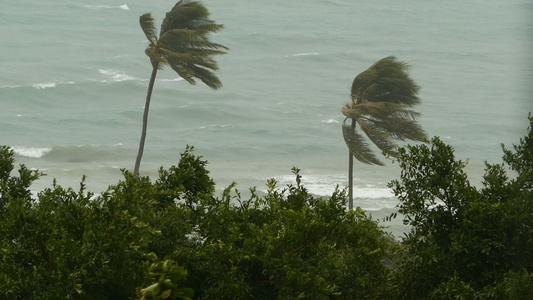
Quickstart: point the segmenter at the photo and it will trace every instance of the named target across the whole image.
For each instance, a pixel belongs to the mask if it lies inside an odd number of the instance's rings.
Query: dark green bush
[[[14,153],[7,147],[0,147],[0,299],[132,299],[136,297],[158,299],[169,297],[206,299],[530,299],[533,292],[531,251],[533,244],[533,118],[530,114],[529,134],[512,150],[504,149],[503,164],[487,165],[481,189],[471,186],[464,169],[466,163],[455,159],[453,149],[434,137],[430,146],[409,146],[400,150],[397,160],[402,170],[401,178],[389,184],[400,201],[399,211],[412,228],[401,245],[397,243],[360,209],[346,212],[344,191],[336,190],[331,197],[315,197],[305,189],[298,169],[294,168],[295,183],[281,189],[273,179],[267,182],[268,192],[262,197],[252,188],[250,198],[244,199],[232,183],[218,198],[214,193],[214,184],[206,168],[207,162],[194,155],[191,146],[182,154],[178,165],[160,171],[156,182],[122,171],[125,178],[98,196],[86,191],[83,179],[78,190],[63,188],[57,184],[33,195],[29,186],[42,175],[22,165],[14,176]]]
[[[326,198],[315,198],[303,187],[299,173],[295,168],[296,184],[280,189],[273,180],[268,181],[268,195],[260,196],[253,190],[250,199],[243,199],[232,184],[220,197],[214,197],[214,183],[205,167],[207,162],[194,155],[189,147],[182,155],[179,164],[167,170],[161,169],[159,179],[152,183],[148,177],[136,177],[124,170],[124,179],[100,195],[86,192],[83,180],[78,191],[63,188],[56,184],[32,196],[29,187],[41,174],[21,166],[18,177],[10,175],[14,167],[13,152],[4,146],[0,154],[1,195],[0,276],[0,299],[132,299],[139,288],[149,282],[147,268],[159,258],[176,260],[189,272],[183,284],[194,289],[197,298],[208,299],[290,299],[330,299],[379,298],[390,293],[386,280],[391,271],[381,261],[389,256],[394,243],[362,210],[347,212],[344,208],[345,195],[341,190]]]
[[[530,114],[529,134],[515,148],[515,152],[504,149],[503,164],[487,165],[481,188],[471,186],[464,171],[465,163],[454,159],[454,150],[435,137],[430,145],[409,146],[399,151],[398,161],[402,170],[401,179],[389,183],[400,200],[399,211],[405,215],[404,222],[413,227],[404,242],[406,252],[399,264],[396,281],[401,299],[473,299],[474,295],[484,294],[483,299],[492,299],[482,291],[498,284],[510,284],[505,278],[506,274],[526,272],[523,278],[528,278],[533,270],[533,261],[531,257],[533,246],[533,195],[532,191],[533,151],[533,118]],[[510,291],[506,296],[494,296],[495,299],[513,299],[514,291]],[[517,173],[511,180],[507,174],[506,165]],[[531,281],[525,290],[531,290]]]

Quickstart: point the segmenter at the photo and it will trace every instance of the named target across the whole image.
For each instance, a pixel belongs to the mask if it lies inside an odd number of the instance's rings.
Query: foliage
[[[209,19],[209,11],[200,1],[180,0],[166,15],[162,23],[159,38],[156,34],[155,21],[150,13],[143,14],[139,19],[140,25],[148,40],[149,44],[145,52],[149,58],[154,68],[160,68],[164,65],[170,66],[178,75],[193,85],[196,77],[213,89],[217,89],[221,87],[220,81],[215,74],[208,70],[217,70],[218,66],[212,56],[224,54],[228,47],[209,41],[209,35],[222,30],[224,26]]]
[[[252,187],[249,198],[243,198],[233,183],[218,198],[214,194],[214,183],[206,169],[207,163],[188,146],[177,165],[160,171],[156,181],[123,170],[124,178],[98,196],[86,191],[83,179],[78,190],[64,189],[56,183],[42,191],[33,194],[29,186],[43,174],[22,165],[15,176],[13,151],[6,147],[0,148],[0,299],[131,299],[135,298],[154,299],[327,299],[529,299],[533,291],[532,232],[532,178],[533,116],[528,134],[512,151],[504,148],[504,163],[487,166],[481,188],[471,186],[464,169],[466,163],[455,159],[453,149],[434,137],[430,145],[412,146],[399,149],[397,160],[402,170],[401,177],[390,184],[400,201],[399,209],[412,229],[401,245],[394,241],[361,209],[345,211],[346,192],[337,189],[330,197],[316,197],[307,192],[298,169],[294,167],[295,183],[280,188],[275,180],[269,180],[264,195]],[[517,174],[507,175],[507,166]]]
[[[86,193],[83,181],[78,191],[63,188],[56,184],[38,193],[36,199],[32,196],[29,187],[32,181],[38,178],[38,173],[21,166],[20,177],[2,178],[1,184],[8,187],[2,193],[2,201],[0,241],[0,298],[15,299],[52,299],[57,298],[86,299],[127,299],[143,279],[140,263],[145,260],[150,239],[159,233],[141,219],[148,216],[153,209],[155,201],[147,201],[153,191],[150,181],[133,179],[131,174],[126,173],[126,180],[111,188],[105,193],[97,197],[90,193]],[[6,156],[12,158],[12,152],[3,151],[3,162]]]
[[[393,243],[361,209],[347,213],[344,209],[345,194],[338,190],[330,198],[315,198],[302,186],[298,168],[294,170],[297,180],[296,184],[279,190],[275,181],[269,181],[267,195],[260,197],[252,189],[252,196],[245,201],[235,189],[236,196],[232,198],[228,187],[221,199],[207,199],[196,204],[196,227],[189,246],[177,248],[171,257],[182,262],[190,274],[187,285],[193,287],[201,299],[352,299],[379,298],[389,292],[386,281],[389,271],[382,261],[390,252]]]
[[[394,140],[410,140],[426,142],[427,138],[425,132],[415,120],[420,114],[409,108],[421,103],[417,95],[419,88],[407,72],[408,64],[399,61],[394,57],[387,57],[378,61],[369,68],[355,77],[351,89],[351,102],[343,107],[342,112],[346,118],[342,128],[345,141],[350,151],[356,159],[364,163],[371,164],[383,165],[372,152],[362,135],[356,131],[356,123],[372,143],[385,153],[391,154],[396,146]],[[345,124],[348,119],[353,120],[353,125]]]
[[[331,299],[380,298],[392,293],[386,279],[392,271],[383,261],[391,258],[395,243],[361,210],[348,212],[344,210],[345,195],[341,190],[326,198],[315,198],[303,187],[299,170],[295,169],[296,183],[280,190],[274,180],[268,181],[268,192],[261,197],[253,188],[249,199],[243,199],[233,184],[219,197],[214,197],[214,183],[205,167],[207,162],[192,153],[192,146],[182,154],[178,166],[160,170],[160,178],[152,183],[148,177],[138,177],[124,170],[124,179],[100,195],[86,192],[83,180],[79,190],[65,189],[56,184],[33,196],[29,189],[32,181],[39,177],[39,173],[21,166],[19,178],[12,176],[13,152],[3,147],[0,158],[2,174],[0,256],[0,299],[130,299],[136,296],[147,299],[151,296],[162,299],[168,296],[199,299],[288,299]],[[174,265],[172,261],[179,261],[181,266]]]
[[[531,291],[533,285],[531,278],[533,263],[531,259],[533,216],[532,185],[533,118],[530,114],[529,134],[515,148],[515,152],[504,149],[504,163],[491,165],[487,163],[481,189],[471,186],[464,170],[466,163],[455,159],[453,148],[443,143],[437,138],[433,138],[430,146],[410,146],[400,149],[397,159],[402,170],[401,179],[393,181],[389,184],[400,201],[399,212],[405,215],[404,223],[411,225],[412,229],[404,241],[407,250],[399,265],[396,278],[401,299],[475,299],[527,299],[514,295],[520,291]],[[518,173],[512,180],[508,177],[505,165]],[[517,287],[512,289],[504,288],[510,286]]]
[[[182,281],[187,275],[187,271],[183,268],[179,266],[172,260],[166,260],[162,262],[154,263],[149,267],[148,274],[149,276],[154,278],[157,282],[152,284],[144,289],[138,288],[137,293],[141,300],[177,299],[190,300],[193,295],[194,297],[194,291],[189,288],[180,287]]]

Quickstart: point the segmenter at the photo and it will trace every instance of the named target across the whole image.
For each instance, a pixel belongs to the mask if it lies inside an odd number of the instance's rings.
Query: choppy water
[[[329,195],[337,185],[346,186],[347,150],[341,135],[341,108],[348,100],[349,88],[354,76],[382,57],[393,55],[410,64],[412,77],[422,88],[421,123],[431,136],[438,136],[455,147],[458,158],[471,160],[467,169],[473,181],[480,181],[484,161],[498,162],[501,156],[500,143],[513,144],[526,133],[527,113],[533,110],[533,54],[533,4],[528,0],[459,1],[378,1],[328,0],[285,1],[205,0],[213,19],[227,27],[212,39],[231,48],[228,54],[218,58],[223,89],[215,92],[202,85],[190,86],[169,69],[159,72],[151,106],[148,135],[141,170],[145,175],[155,175],[159,166],[174,165],[187,144],[191,145],[210,162],[209,168],[220,190],[235,180],[242,191],[254,185],[262,189],[267,178],[277,178],[282,186],[292,181],[291,167],[302,168],[303,182],[314,194]],[[121,178],[120,168],[133,168],[140,132],[143,106],[151,66],[144,52],[145,38],[138,24],[138,16],[151,10],[159,24],[175,1],[3,0],[0,11],[0,143],[12,146],[17,154],[17,161],[49,174],[35,185],[36,190],[49,185],[53,177],[62,185],[77,186],[82,175],[86,173],[89,188],[97,193]],[[356,204],[381,216],[389,214],[397,203],[385,184],[399,175],[398,167],[389,163],[385,168],[355,164]],[[403,229],[399,223],[392,226],[395,231]]]

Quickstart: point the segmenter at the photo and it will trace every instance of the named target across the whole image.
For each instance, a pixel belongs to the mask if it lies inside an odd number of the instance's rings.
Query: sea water
[[[142,175],[157,176],[157,168],[174,166],[187,145],[195,146],[195,153],[209,161],[208,167],[219,191],[235,181],[242,192],[253,186],[264,192],[267,178],[275,178],[282,188],[295,180],[290,168],[301,168],[302,182],[312,193],[326,196],[347,185],[348,151],[341,134],[342,115],[340,109],[349,100],[349,88],[354,77],[378,60],[391,55],[410,64],[410,75],[421,87],[420,122],[430,136],[437,136],[455,148],[457,158],[469,161],[466,170],[475,186],[480,184],[485,162],[498,163],[502,155],[500,142],[510,146],[526,133],[528,112],[533,111],[533,65],[532,61],[533,5],[530,0],[448,1],[407,0],[403,1],[307,0],[280,1],[232,0],[224,1],[204,0],[214,20],[225,25],[225,29],[212,36],[212,40],[230,48],[227,55],[217,57],[220,69],[217,73],[225,87],[215,92],[200,83],[193,87],[168,68],[158,73],[150,109],[148,133],[141,168]],[[49,186],[55,177],[60,185],[77,188],[84,174],[89,190],[99,193],[121,178],[121,169],[132,169],[137,152],[143,109],[151,66],[144,52],[147,42],[138,24],[138,16],[152,11],[158,25],[176,1],[106,0],[1,0],[0,20],[0,144],[12,146],[18,162],[46,173],[32,188],[37,191]],[[385,159],[385,167],[355,164],[355,203],[379,218],[389,215],[399,203],[386,184],[399,176],[398,166]],[[406,229],[398,219],[390,228],[398,235]]]

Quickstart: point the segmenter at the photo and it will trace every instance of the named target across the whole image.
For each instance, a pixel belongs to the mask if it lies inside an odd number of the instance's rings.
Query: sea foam
[[[322,120],[321,123],[332,124],[337,124],[340,122],[334,119],[329,119],[327,120]]]
[[[286,57],[290,57],[307,56],[312,56],[319,55],[319,53],[313,52],[309,53],[297,53],[284,56]]]
[[[85,5],[86,8],[95,9],[114,9],[118,8],[124,10],[130,10],[127,4],[125,4],[118,6],[100,5]]]
[[[112,69],[98,69],[99,73],[112,78],[113,80],[117,82],[129,80],[135,80],[135,78],[131,76],[130,76],[123,71]],[[103,82],[107,82],[105,79]]]
[[[17,155],[26,157],[35,158],[40,158],[42,157],[51,151],[52,151],[52,147],[24,147],[16,146],[11,148],[13,149],[13,150]]]
[[[50,83],[41,83],[33,84],[32,87],[39,89],[43,89],[52,88],[56,87],[56,83],[52,83],[54,82]]]

